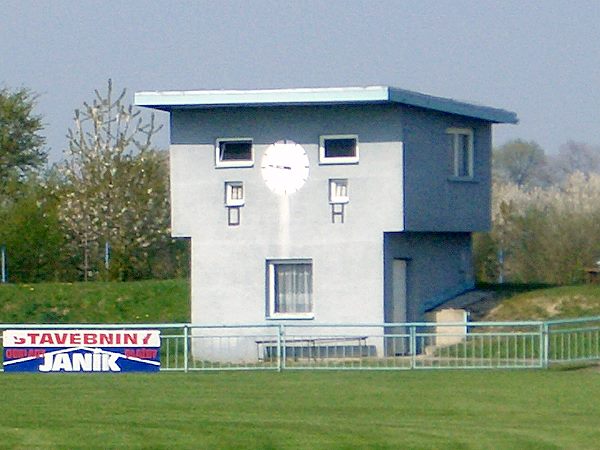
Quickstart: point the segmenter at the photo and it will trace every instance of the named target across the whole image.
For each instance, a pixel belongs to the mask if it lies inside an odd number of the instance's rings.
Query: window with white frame
[[[331,204],[338,203],[349,203],[348,184],[348,179],[329,179],[329,200]]]
[[[242,182],[234,181],[236,182],[225,182],[225,205],[231,207],[242,206],[245,204],[244,191],[244,187]]]
[[[359,157],[358,136],[354,135],[329,135],[320,137],[319,160],[320,164],[345,164],[358,163]]]
[[[254,155],[252,138],[227,138],[225,139],[218,139],[215,146],[215,161],[216,167],[251,167],[254,163]]]
[[[312,271],[312,260],[308,259],[299,259],[297,260],[268,260],[267,263],[268,316],[271,318],[313,318],[313,294]]]
[[[450,143],[453,155],[453,176],[459,178],[473,178],[474,173],[474,156],[473,133],[472,129],[466,128],[449,128],[447,132],[450,138]]]

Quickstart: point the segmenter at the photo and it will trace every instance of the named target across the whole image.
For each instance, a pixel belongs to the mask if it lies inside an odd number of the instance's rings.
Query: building
[[[471,253],[471,233],[490,229],[492,123],[517,123],[515,113],[388,87],[226,91],[139,92],[134,96],[137,105],[171,112],[171,163],[172,235],[192,238],[192,322],[196,324],[261,324],[282,321],[312,324],[404,322],[422,320],[425,311],[474,287]]]

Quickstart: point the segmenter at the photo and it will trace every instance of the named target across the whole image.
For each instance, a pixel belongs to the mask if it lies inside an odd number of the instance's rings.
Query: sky
[[[136,91],[169,90],[240,89],[386,85],[515,111],[521,120],[518,125],[494,125],[494,146],[501,145],[512,139],[534,140],[549,153],[554,153],[569,140],[600,146],[600,0],[541,0],[530,2],[519,0],[385,0],[357,1],[327,0],[163,1],[1,0],[0,5],[0,87],[27,88],[39,94],[36,110],[43,118],[51,163],[62,159],[74,110],[94,97],[94,89],[105,90],[109,77],[117,89],[126,88],[130,103]],[[157,118],[166,125],[156,138],[155,145],[168,148],[168,113],[157,112]]]

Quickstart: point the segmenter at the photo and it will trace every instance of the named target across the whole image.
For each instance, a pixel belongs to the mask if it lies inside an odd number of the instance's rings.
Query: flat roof
[[[265,106],[292,105],[376,104],[381,103],[397,103],[479,119],[495,123],[519,123],[516,113],[502,109],[494,108],[387,86],[362,87],[311,88],[246,90],[204,90],[182,91],[158,91],[136,92],[134,98],[134,105],[168,111],[178,109],[199,108]]]

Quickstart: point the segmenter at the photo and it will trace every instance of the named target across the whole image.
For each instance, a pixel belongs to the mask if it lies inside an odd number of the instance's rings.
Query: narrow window
[[[349,203],[348,186],[348,179],[329,179],[329,199],[330,203]]]
[[[453,155],[453,176],[460,178],[473,178],[474,157],[473,132],[471,129],[451,128],[447,130],[447,132],[450,138],[450,143]]]
[[[321,164],[342,164],[357,163],[359,159],[358,138],[356,135],[333,135],[329,136],[320,136],[320,148],[319,155]]]
[[[272,318],[284,318],[289,317],[312,318],[313,307],[312,264],[312,260],[281,260],[277,261],[267,261],[268,275],[268,315]]]
[[[225,202],[226,206],[243,206],[245,202],[244,193],[244,188],[242,182],[225,182]]]
[[[243,182],[236,181],[232,182],[225,182],[225,205],[227,209],[227,222],[229,226],[238,226],[241,222],[241,209],[245,203],[245,195]]]
[[[248,167],[253,165],[253,145],[251,139],[243,138],[238,139],[218,139],[215,148],[215,159],[217,167]]]
[[[227,210],[227,215],[228,225],[231,226],[239,226],[241,222],[241,208],[239,207],[228,207]]]

